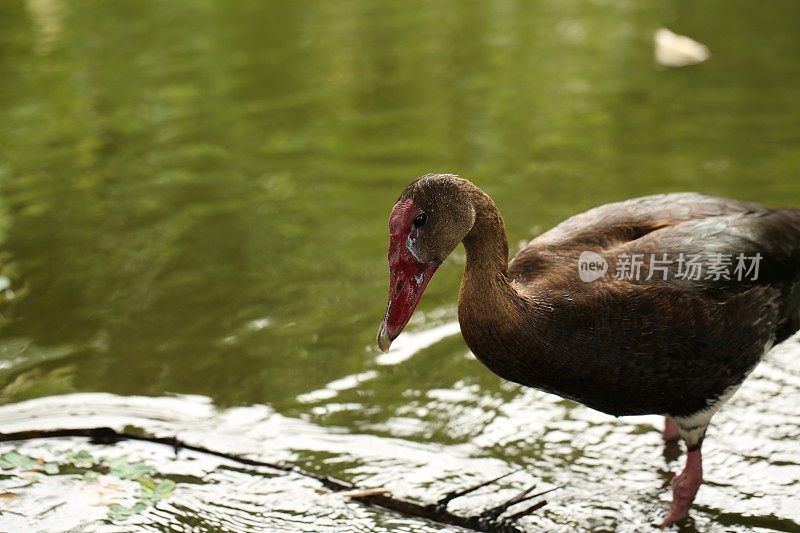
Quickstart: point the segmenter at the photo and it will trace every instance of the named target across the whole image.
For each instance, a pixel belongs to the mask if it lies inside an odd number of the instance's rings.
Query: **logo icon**
[[[603,277],[608,269],[608,263],[603,257],[596,253],[591,251],[583,251],[578,258],[578,270],[580,279],[584,282],[592,282]]]

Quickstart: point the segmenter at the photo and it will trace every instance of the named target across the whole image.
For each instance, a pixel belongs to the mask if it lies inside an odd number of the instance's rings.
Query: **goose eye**
[[[427,221],[427,215],[424,211],[414,218],[413,223],[414,228],[419,228],[423,226]]]

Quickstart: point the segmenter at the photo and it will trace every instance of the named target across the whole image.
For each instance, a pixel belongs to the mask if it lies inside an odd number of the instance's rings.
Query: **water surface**
[[[96,425],[132,426],[274,461],[285,461],[422,501],[507,471],[522,470],[500,487],[451,504],[466,512],[497,502],[531,483],[565,487],[549,497],[549,505],[522,523],[531,529],[641,531],[656,523],[667,507],[669,479],[681,461],[664,455],[655,416],[618,420],[545,394],[502,382],[471,357],[458,332],[454,303],[464,260],[461,249],[439,270],[407,332],[388,355],[378,355],[373,338],[385,304],[387,213],[407,181],[425,172],[450,171],[471,178],[493,196],[505,217],[512,249],[576,211],[609,201],[664,191],[695,190],[778,205],[800,206],[799,4],[786,0],[759,5],[741,1],[675,2],[596,1],[294,2],[9,0],[0,4],[0,409],[1,430]],[[95,455],[140,457],[177,484],[171,496],[125,521],[108,519],[106,503],[65,497],[87,483],[78,475],[0,471],[0,489],[15,493],[0,518],[10,528],[55,530],[67,523],[89,530],[181,530],[191,531],[306,530],[434,531],[438,527],[329,496],[309,480],[246,471],[201,457],[192,462],[144,444],[98,450],[77,440],[1,448],[65,464],[64,451],[85,445]],[[797,399],[800,395],[800,349],[794,343],[762,365],[714,422],[705,446],[706,476],[687,531],[798,531],[800,521]],[[694,67],[663,71],[652,64],[652,34],[662,25],[708,44],[712,59]]]

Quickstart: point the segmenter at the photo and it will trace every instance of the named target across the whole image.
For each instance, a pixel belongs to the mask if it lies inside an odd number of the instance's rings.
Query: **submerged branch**
[[[525,510],[512,514],[508,521],[488,520],[480,516],[462,516],[451,513],[442,506],[434,504],[424,505],[393,497],[384,490],[357,487],[349,482],[303,470],[297,466],[265,462],[188,443],[173,437],[160,437],[122,432],[107,427],[66,429],[34,430],[6,433],[0,433],[0,442],[4,442],[51,438],[74,437],[86,437],[94,444],[110,445],[122,441],[139,441],[159,444],[172,447],[176,453],[182,449],[215,456],[249,466],[262,467],[284,472],[297,474],[317,481],[329,490],[363,503],[387,509],[408,516],[426,519],[441,524],[452,525],[476,531],[491,533],[523,533],[512,522],[543,507],[547,502],[541,499]],[[550,490],[531,495],[530,498],[541,496]]]

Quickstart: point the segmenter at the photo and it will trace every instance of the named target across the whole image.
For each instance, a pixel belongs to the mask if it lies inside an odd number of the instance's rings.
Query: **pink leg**
[[[684,470],[673,478],[672,482],[673,494],[673,498],[669,513],[662,523],[662,527],[668,527],[685,518],[702,482],[702,461],[701,450],[698,448],[688,452],[686,464]]]
[[[678,426],[673,419],[669,416],[664,416],[664,430],[661,434],[661,436],[665,441],[670,442],[680,439],[682,435],[678,431]]]
[[[668,442],[675,441],[679,440],[680,436],[677,424],[671,417],[665,415],[664,424],[664,429],[662,433],[663,440]]]

